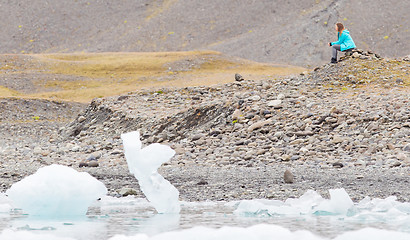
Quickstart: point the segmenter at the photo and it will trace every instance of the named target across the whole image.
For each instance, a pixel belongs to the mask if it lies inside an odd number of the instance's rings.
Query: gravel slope
[[[286,63],[303,66],[312,66],[329,61],[331,52],[326,43],[337,38],[332,25],[338,21],[344,22],[359,48],[367,50],[371,49],[387,57],[398,57],[410,54],[409,40],[410,34],[407,28],[410,24],[409,10],[410,2],[403,0],[386,1],[378,0],[326,0],[316,1],[310,0],[294,1],[278,0],[274,1],[266,0],[257,1],[251,0],[201,1],[197,0],[181,1],[171,0],[143,1],[124,0],[119,3],[106,0],[50,1],[36,0],[28,1],[0,1],[0,15],[5,16],[0,23],[1,32],[0,39],[0,53],[12,53],[31,52],[35,53],[54,52],[73,52],[164,51],[202,49],[217,50],[227,54],[264,62]]]

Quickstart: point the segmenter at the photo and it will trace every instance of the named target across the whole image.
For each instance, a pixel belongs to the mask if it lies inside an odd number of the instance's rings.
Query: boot
[[[337,63],[337,59],[335,58],[331,58],[331,63],[333,64]]]

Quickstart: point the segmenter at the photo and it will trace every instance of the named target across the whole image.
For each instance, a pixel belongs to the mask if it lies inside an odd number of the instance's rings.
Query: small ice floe
[[[381,222],[390,223],[397,225],[410,226],[410,203],[403,203],[396,200],[396,197],[392,196],[385,199],[372,199],[368,196],[358,203],[354,203],[344,189],[333,189],[329,190],[330,195],[330,199],[324,199],[316,191],[309,190],[299,198],[290,198],[285,201],[260,199],[256,200],[245,200],[234,203],[226,203],[236,206],[235,214],[248,216],[250,215],[255,216],[259,215],[268,216],[337,216],[342,218],[346,221],[373,222]]]

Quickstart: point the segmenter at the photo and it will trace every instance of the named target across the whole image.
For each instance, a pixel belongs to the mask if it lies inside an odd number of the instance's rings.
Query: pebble
[[[243,118],[243,114],[241,110],[239,109],[235,109],[235,110],[232,115],[232,120],[238,120],[242,118]]]
[[[41,147],[36,147],[33,149],[33,153],[37,155],[42,153],[42,151],[43,151]]]
[[[280,93],[279,95],[278,93],[277,100],[281,100],[285,99],[285,95],[282,93]]]
[[[390,167],[397,167],[401,166],[401,162],[397,160],[395,160],[390,163]]]
[[[203,134],[197,134],[192,136],[192,141],[196,141],[206,136]]]
[[[334,166],[332,167],[339,168],[343,168],[344,166],[344,164],[340,162],[336,162],[332,164]]]
[[[97,160],[101,158],[102,157],[102,153],[98,151],[96,152],[94,152],[90,154],[90,158],[91,157]]]
[[[87,119],[83,116],[79,116],[78,118],[78,122],[81,123],[85,121]]]
[[[235,76],[235,80],[238,81],[243,81],[244,80],[242,76],[238,73],[236,73]]]
[[[118,192],[121,196],[125,197],[131,195],[138,195],[138,193],[135,189],[126,187],[121,188]]]
[[[396,156],[398,160],[400,160],[405,161],[407,157],[405,153],[398,153]]]
[[[50,151],[46,150],[45,150],[41,152],[41,155],[44,157],[48,156],[49,154],[50,156]]]
[[[99,165],[98,161],[92,161],[88,162],[88,167],[98,167]]]
[[[80,162],[79,164],[79,168],[86,167],[88,167],[88,163],[86,162]]]
[[[339,136],[334,136],[331,142],[335,144],[342,143],[344,140],[344,138]]]
[[[264,126],[273,122],[270,120],[267,120],[263,121],[257,122],[248,127],[247,131],[250,132],[251,132]]]
[[[208,185],[208,182],[204,180],[202,180],[198,182],[197,185]]]
[[[272,100],[268,102],[267,105],[269,107],[277,108],[281,108],[282,106],[282,100]]]
[[[262,98],[258,95],[255,95],[248,98],[248,99],[252,101],[258,101]]]
[[[281,157],[282,161],[286,161],[286,162],[291,160],[291,156],[289,155],[285,155],[287,154],[284,155]]]
[[[117,149],[115,149],[111,151],[111,155],[123,155],[124,153],[125,152],[121,149],[115,148]],[[98,159],[100,158],[95,158]]]

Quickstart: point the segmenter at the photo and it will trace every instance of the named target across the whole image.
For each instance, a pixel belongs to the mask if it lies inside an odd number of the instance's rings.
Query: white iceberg
[[[158,213],[180,213],[179,193],[177,189],[168,181],[159,174],[157,170],[162,164],[170,160],[176,152],[168,146],[159,144],[152,144],[142,149],[139,132],[136,131],[120,135],[123,141],[125,155],[130,173],[134,174],[138,181],[141,189],[145,196],[154,206]]]
[[[85,216],[90,205],[99,198],[107,194],[107,190],[103,183],[100,182],[89,174],[84,172],[80,173],[73,169],[65,166],[57,165],[53,165],[41,168],[34,174],[29,176],[14,184],[6,193],[12,202],[14,207],[22,209],[31,216],[38,216],[51,218],[58,217]]]

